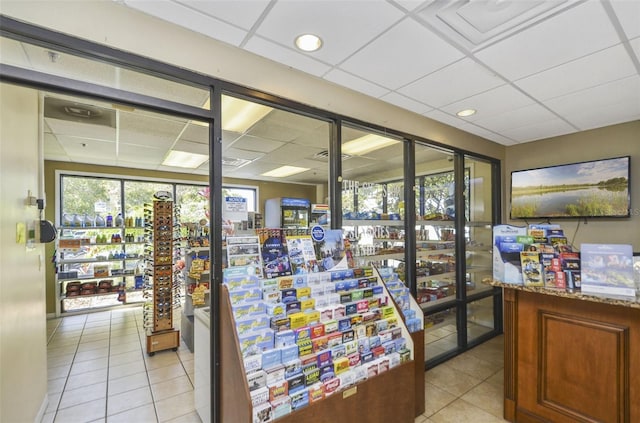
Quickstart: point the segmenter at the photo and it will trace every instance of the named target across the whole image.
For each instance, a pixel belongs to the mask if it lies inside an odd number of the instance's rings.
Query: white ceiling
[[[128,6],[264,57],[505,145],[510,145],[640,119],[640,0],[635,0],[475,0],[360,0],[348,1],[326,0],[212,0],[118,0]],[[303,33],[315,33],[324,40],[323,48],[313,53],[303,53],[294,48],[294,37]],[[477,114],[467,118],[458,118],[455,113],[466,108],[477,109]]]

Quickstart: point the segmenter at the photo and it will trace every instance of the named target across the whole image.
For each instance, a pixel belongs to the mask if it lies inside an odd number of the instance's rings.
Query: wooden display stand
[[[160,200],[154,202],[152,207],[145,210],[146,219],[148,223],[148,231],[152,236],[153,261],[150,268],[153,275],[152,310],[153,324],[151,334],[147,335],[147,352],[151,357],[155,352],[170,349],[177,350],[180,344],[179,330],[173,329],[173,291],[174,287],[173,256],[174,210],[172,201]]]
[[[424,329],[410,334],[413,341],[414,349],[414,358],[415,398],[415,418],[423,414],[424,414],[426,408],[425,401],[425,385],[424,381],[425,377],[425,352]]]
[[[345,390],[337,392],[321,401],[302,408],[275,420],[280,423],[327,423],[352,423],[356,422],[377,423],[395,422],[400,423],[411,423],[415,421],[415,374],[415,361],[411,360]],[[241,353],[233,319],[229,297],[226,287],[222,285],[220,299],[220,339],[224,340],[221,344],[221,407],[221,422],[226,423],[253,423],[252,406]],[[424,370],[423,362],[419,362],[421,377],[419,384],[423,386]]]

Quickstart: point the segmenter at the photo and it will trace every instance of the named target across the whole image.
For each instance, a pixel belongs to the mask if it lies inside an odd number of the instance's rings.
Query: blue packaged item
[[[293,345],[296,345],[296,338],[294,330],[285,330],[275,333],[274,338],[274,344],[276,348],[280,348]]]
[[[304,275],[293,275],[293,286],[294,288],[305,287],[307,286],[307,275],[302,274]]]
[[[281,354],[281,359],[282,363],[285,363],[296,359],[299,357],[297,344],[294,343],[293,345],[288,345],[280,348]]]
[[[281,364],[281,350],[276,348],[262,352],[262,366],[265,370],[276,366]]]
[[[298,392],[294,392],[292,395],[290,390],[289,392],[291,400],[291,405],[292,411],[303,407],[309,404],[309,397],[307,389],[302,389]]]

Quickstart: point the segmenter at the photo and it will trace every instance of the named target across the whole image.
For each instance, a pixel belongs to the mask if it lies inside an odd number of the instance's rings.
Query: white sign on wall
[[[248,220],[248,215],[247,202],[246,198],[240,197],[225,197],[223,204],[223,219],[228,220],[235,222]]]

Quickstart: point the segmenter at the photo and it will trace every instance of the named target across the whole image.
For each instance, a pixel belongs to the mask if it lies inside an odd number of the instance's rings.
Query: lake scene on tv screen
[[[629,157],[594,161],[512,172],[511,179],[511,218],[594,217],[627,217],[629,212]]]

